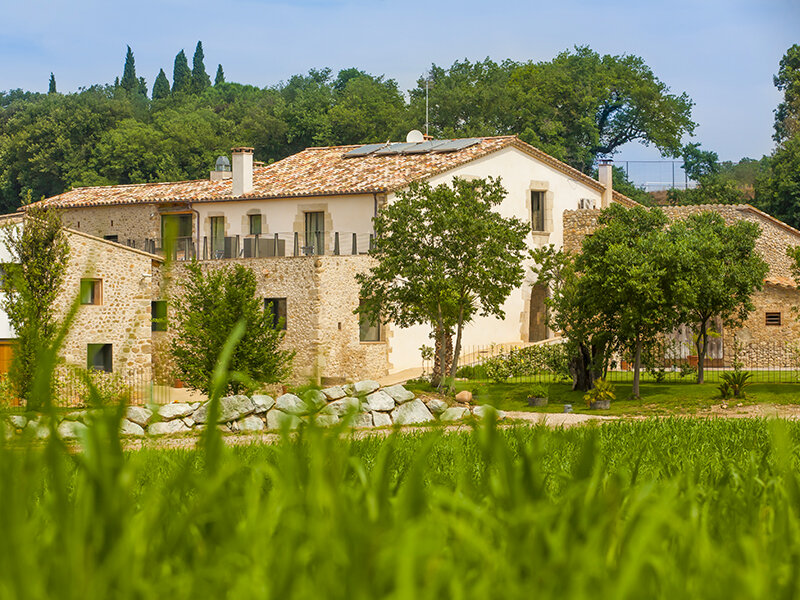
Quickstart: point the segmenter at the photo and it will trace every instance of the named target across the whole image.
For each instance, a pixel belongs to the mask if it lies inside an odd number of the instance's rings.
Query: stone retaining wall
[[[248,433],[293,429],[312,420],[319,426],[330,427],[343,421],[355,428],[383,427],[458,421],[471,417],[482,418],[495,413],[499,419],[505,418],[505,414],[487,405],[474,406],[446,402],[438,398],[421,399],[401,385],[382,387],[375,381],[365,380],[356,383],[309,391],[301,397],[290,392],[274,398],[268,395],[258,394],[252,396],[238,395],[221,398],[216,424],[224,433],[250,432]],[[154,410],[138,406],[128,407],[121,425],[121,434],[131,436],[154,436],[184,434],[200,431],[209,425],[209,402],[201,403],[176,403],[164,405]],[[69,412],[58,425],[58,434],[65,438],[78,438],[91,419],[92,410]],[[9,428],[5,431],[45,438],[50,431],[37,419],[30,420],[21,414],[7,417]]]

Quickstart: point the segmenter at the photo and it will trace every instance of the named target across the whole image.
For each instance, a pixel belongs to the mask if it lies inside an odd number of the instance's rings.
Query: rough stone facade
[[[82,367],[87,367],[88,344],[112,344],[112,370],[123,375],[151,367],[151,300],[153,296],[153,274],[160,260],[154,256],[74,231],[67,231],[70,255],[57,305],[57,313],[65,316],[80,293],[82,279],[95,279],[100,281],[100,299],[98,304],[79,305],[61,353],[67,363]]]
[[[159,210],[164,211],[166,207],[159,207],[155,205],[128,204],[118,206],[71,208],[63,209],[61,216],[64,226],[79,231],[101,238],[111,235],[117,235],[120,243],[127,244],[129,239],[139,243],[146,239],[160,238],[161,219]]]
[[[738,358],[749,368],[796,368],[800,357],[791,348],[800,341],[800,324],[797,312],[800,301],[800,294],[792,278],[791,261],[785,252],[788,247],[800,245],[800,232],[749,205],[698,205],[661,208],[671,220],[684,219],[691,215],[709,211],[718,212],[729,225],[738,221],[745,220],[757,223],[763,232],[756,242],[756,250],[769,265],[769,272],[763,290],[756,292],[753,297],[755,308],[740,329],[722,331],[724,364],[730,367],[734,356],[734,339],[743,346]],[[579,251],[584,238],[597,229],[600,210],[577,210],[564,212],[564,249],[568,251]],[[767,324],[766,313],[780,313],[780,325]]]
[[[203,268],[209,270],[229,267],[235,264],[240,264],[252,270],[256,276],[258,297],[266,298],[285,298],[287,314],[284,348],[295,351],[292,378],[294,382],[314,381],[328,383],[382,376],[389,371],[387,333],[384,326],[380,342],[359,342],[359,317],[353,313],[359,302],[359,287],[354,274],[369,270],[372,259],[366,256],[325,256],[246,258],[218,261],[201,261]],[[187,275],[182,263],[172,263],[170,274],[156,275],[160,283],[159,298],[170,298],[170,314],[180,310],[182,281]],[[167,350],[171,333],[155,341],[159,356],[153,358],[158,365],[168,365]]]

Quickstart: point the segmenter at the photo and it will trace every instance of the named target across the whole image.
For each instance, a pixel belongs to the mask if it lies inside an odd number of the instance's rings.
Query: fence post
[[[357,233],[354,232],[352,235],[352,252],[353,256],[358,254],[357,239]]]
[[[339,237],[339,233],[337,230],[334,235],[334,250],[333,254],[338,256],[340,253]]]
[[[294,252],[293,256],[298,256],[299,254],[299,236],[298,232],[294,232],[294,246],[293,250]]]

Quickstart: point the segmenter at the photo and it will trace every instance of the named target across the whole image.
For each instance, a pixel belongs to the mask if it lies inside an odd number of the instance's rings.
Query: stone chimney
[[[612,173],[613,163],[610,159],[601,159],[598,168],[598,176],[599,182],[605,187],[602,193],[601,208],[607,208],[612,203],[613,189]]]
[[[236,147],[232,149],[232,194],[234,197],[250,193],[253,189],[253,147]]]

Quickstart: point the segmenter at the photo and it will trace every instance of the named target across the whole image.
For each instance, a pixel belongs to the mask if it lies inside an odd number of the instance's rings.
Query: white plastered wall
[[[581,199],[589,199],[599,207],[601,198],[600,192],[531,157],[518,149],[510,147],[429,179],[431,186],[450,182],[456,176],[468,178],[500,177],[508,195],[498,209],[504,217],[516,217],[530,224],[530,191],[545,191],[546,207],[552,211],[550,220],[545,213],[547,234],[528,235],[529,246],[533,248],[552,244],[561,248],[563,237],[562,211],[577,209]],[[525,262],[525,283],[511,293],[504,305],[505,319],[478,317],[465,328],[462,345],[466,351],[472,346],[527,342],[530,290],[535,281],[530,269],[530,261]],[[403,329],[390,325],[388,337],[390,370],[394,372],[421,367],[420,345],[433,346],[428,326],[417,326]]]
[[[16,335],[9,323],[8,317],[5,311],[0,307],[0,340],[15,339]],[[3,241],[5,238],[6,232],[0,228],[0,263],[4,264],[12,262],[12,257]],[[20,225],[9,225],[9,227],[17,227]],[[4,293],[0,291],[0,295]]]

